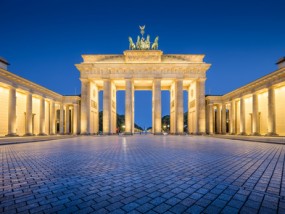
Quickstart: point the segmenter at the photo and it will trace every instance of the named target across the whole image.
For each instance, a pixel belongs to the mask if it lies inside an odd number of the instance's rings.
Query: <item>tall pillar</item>
[[[64,106],[61,102],[60,107],[60,122],[59,127],[60,125],[59,130],[60,128],[60,134],[63,135],[64,133]]]
[[[213,123],[213,104],[209,103],[211,104],[208,104],[208,126],[209,128],[208,127],[209,134],[213,134],[214,130]]]
[[[67,105],[65,107],[65,134],[70,134],[70,110],[69,112],[70,107],[71,106]]]
[[[256,93],[255,92],[252,96],[252,135],[260,135],[259,124],[259,118],[258,101],[258,94]]]
[[[236,119],[235,121],[235,114],[236,116],[235,111],[235,102],[233,99],[231,102],[231,107],[230,112],[229,116],[230,114],[230,132],[232,135],[236,134],[236,130],[235,123]]]
[[[55,126],[56,115],[55,108],[55,102],[53,101],[51,101],[51,105],[49,106],[51,106],[50,111],[50,134],[53,135],[56,133]]]
[[[152,93],[153,99],[153,133],[155,134],[159,134],[163,133],[161,131],[161,80],[159,79],[154,79],[153,82],[153,89]]]
[[[33,118],[32,113],[32,95],[29,91],[27,94],[26,101],[26,131],[25,136],[31,136],[33,135],[32,131],[33,133],[32,126],[32,116]]]
[[[184,132],[184,118],[183,101],[183,80],[179,79],[177,80],[176,81],[176,134],[183,134]]]
[[[196,118],[197,122],[197,129],[196,134],[205,134],[206,126],[206,120],[205,101],[205,79],[200,79],[196,81],[196,110],[197,114]]]
[[[276,115],[275,98],[275,90],[273,86],[270,86],[268,90],[268,131],[267,135],[269,136],[273,136],[277,135],[276,132]]]
[[[216,132],[217,134],[221,134],[221,105],[219,104],[215,107],[217,107],[216,110]]]
[[[111,84],[110,79],[105,79],[103,85],[103,121],[103,134],[111,134],[111,123],[112,125],[111,116],[112,112],[111,111]]]
[[[77,104],[73,104],[73,134],[77,135],[78,133],[78,104],[76,103]]]
[[[16,132],[16,90],[15,88],[11,86],[9,89],[9,95],[8,112],[8,132],[7,136],[18,136]]]
[[[246,135],[245,128],[245,101],[243,97],[241,97],[240,100],[240,135]]]
[[[46,120],[45,115],[45,99],[46,98],[42,97],[40,99],[40,114],[39,129],[39,135],[43,136],[46,135],[45,130],[45,118]]]
[[[81,79],[81,126],[80,124],[81,130],[81,134],[85,135],[86,134],[90,134],[90,95],[90,90],[91,84],[89,80],[87,80]]]
[[[221,114],[222,112],[221,116],[222,128],[221,126],[222,130],[222,134],[226,134],[226,105],[224,102],[222,105],[222,110]]]
[[[126,82],[125,99],[125,134],[133,134],[133,120],[134,122],[133,117],[133,92],[134,88],[133,84],[133,80],[129,79],[126,79],[125,82]]]

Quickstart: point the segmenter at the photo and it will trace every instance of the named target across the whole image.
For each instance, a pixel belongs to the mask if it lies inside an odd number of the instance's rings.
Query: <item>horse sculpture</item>
[[[151,49],[156,50],[158,49],[158,41],[159,37],[157,36],[155,39],[153,44],[152,45]]]
[[[129,49],[132,50],[136,49],[136,46],[133,41],[131,37],[129,37]]]

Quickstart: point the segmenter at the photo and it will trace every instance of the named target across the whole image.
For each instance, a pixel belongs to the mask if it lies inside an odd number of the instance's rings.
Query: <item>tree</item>
[[[119,129],[122,129],[123,125],[125,125],[125,115],[121,115],[117,114],[117,127],[119,127]],[[99,114],[99,131],[103,131],[103,111],[100,111]],[[138,129],[142,131],[144,129],[135,123],[134,125],[136,129]],[[125,130],[120,130],[123,131]]]

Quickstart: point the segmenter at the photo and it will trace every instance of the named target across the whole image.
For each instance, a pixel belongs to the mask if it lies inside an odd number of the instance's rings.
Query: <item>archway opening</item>
[[[134,113],[135,131],[137,131],[142,130],[151,134],[152,130],[152,91],[146,90],[136,90],[134,94],[134,99],[135,103],[134,108]]]

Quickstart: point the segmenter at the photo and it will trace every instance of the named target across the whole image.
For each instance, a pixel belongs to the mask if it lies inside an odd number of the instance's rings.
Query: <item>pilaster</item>
[[[32,95],[29,91],[26,96],[26,131],[25,136],[33,136],[32,123],[32,116],[33,118],[32,111]]]
[[[126,85],[125,96],[125,134],[133,134],[133,120],[133,108],[134,110],[133,103],[134,105],[133,96],[133,89],[134,91],[133,80],[131,79],[126,79],[125,81]]]
[[[10,86],[9,90],[8,111],[8,132],[7,136],[18,136],[16,132],[16,89],[14,87]]]
[[[270,136],[276,136],[276,114],[275,97],[275,90],[273,86],[272,86],[268,88],[268,131],[267,135]]]
[[[46,120],[45,115],[45,99],[44,97],[40,97],[40,115],[39,130],[39,134],[40,136],[44,136],[48,134],[45,133],[45,118]]]
[[[253,93],[252,98],[252,135],[260,135],[259,125],[258,104],[259,106],[258,101],[258,95],[257,93]]]
[[[161,80],[159,79],[154,79],[153,82],[153,89],[152,93],[153,97],[153,133],[158,135],[161,134],[162,134],[161,130]]]
[[[245,128],[245,101],[243,97],[241,97],[240,100],[240,135],[246,135]]]

